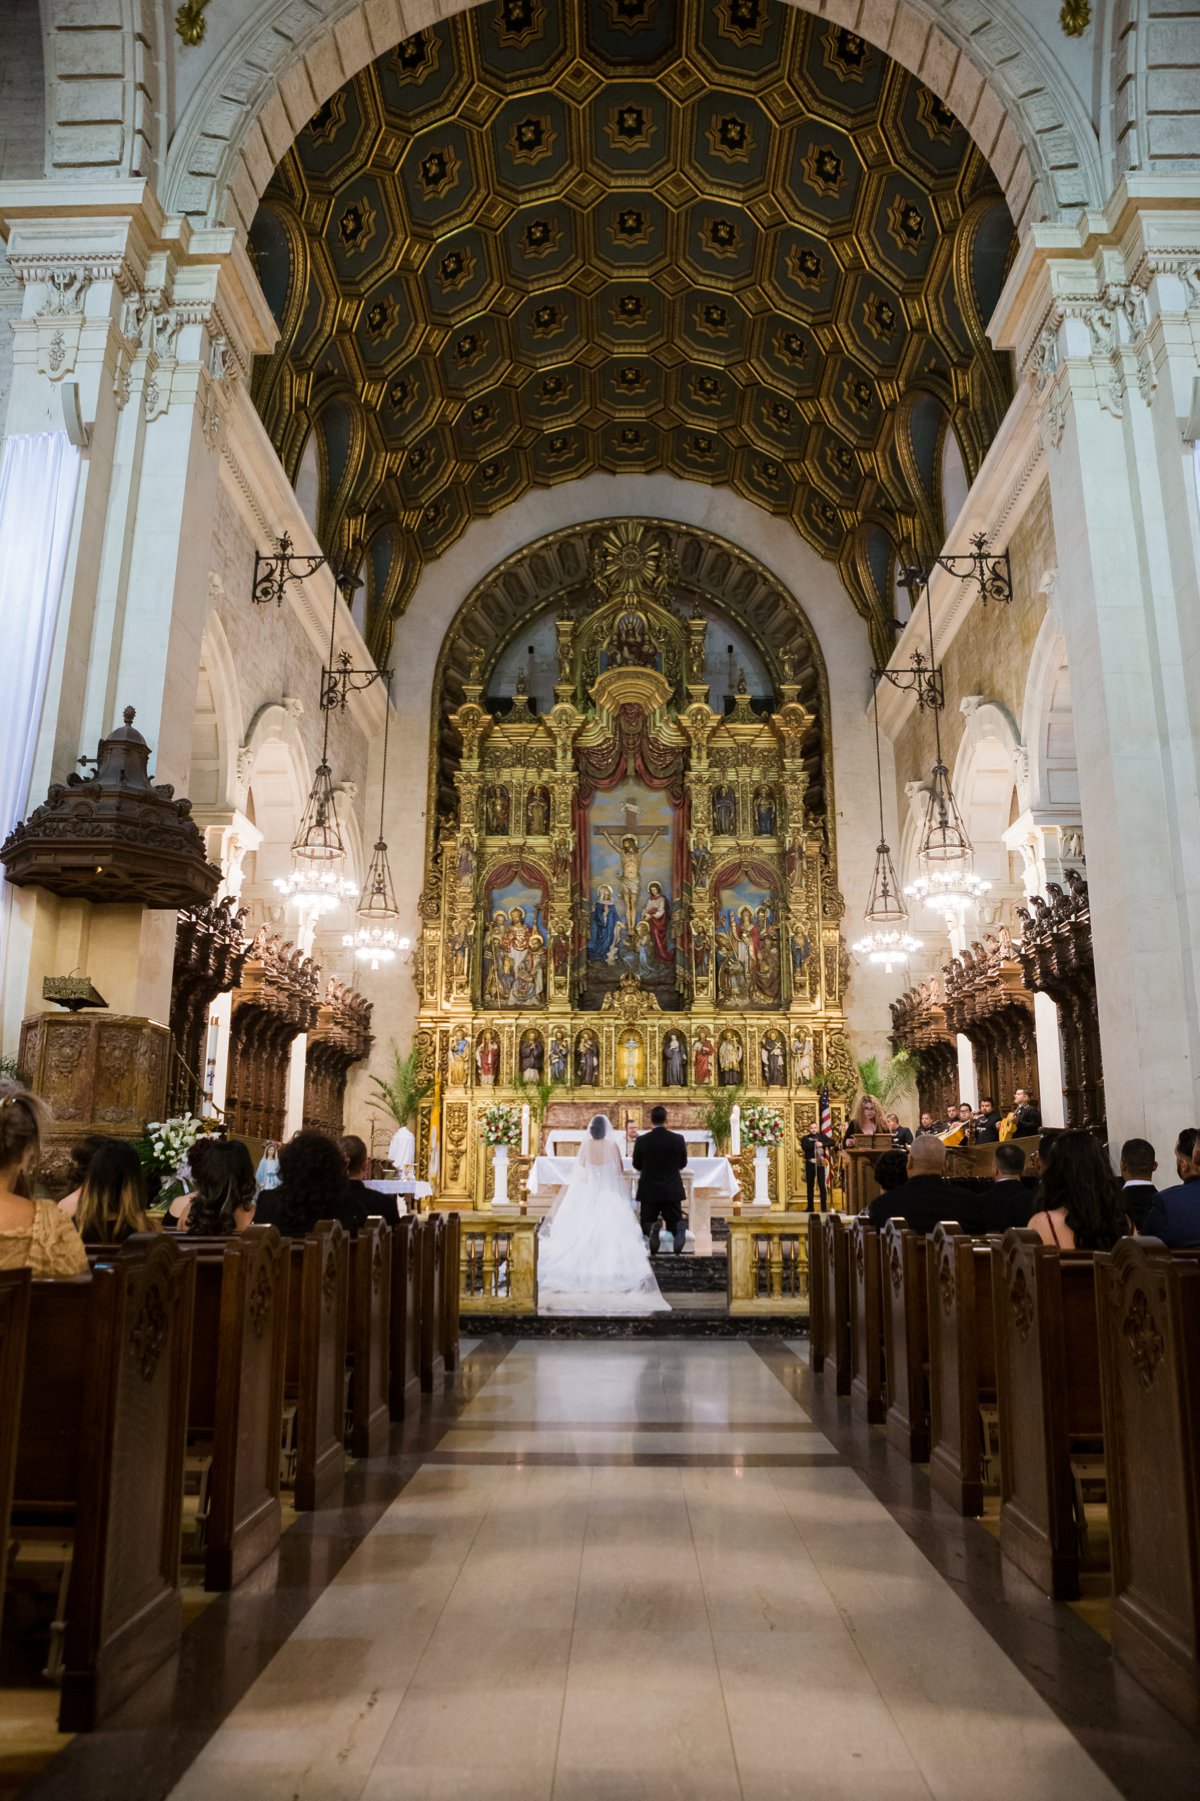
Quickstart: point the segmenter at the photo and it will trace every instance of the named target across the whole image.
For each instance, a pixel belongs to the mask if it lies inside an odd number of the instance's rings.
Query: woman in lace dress
[[[49,1116],[45,1105],[16,1082],[4,1080],[0,1082],[0,1269],[30,1267],[35,1278],[70,1276],[87,1272],[88,1265],[84,1246],[71,1220],[50,1200],[31,1200],[24,1194],[25,1174],[39,1154],[41,1132]]]

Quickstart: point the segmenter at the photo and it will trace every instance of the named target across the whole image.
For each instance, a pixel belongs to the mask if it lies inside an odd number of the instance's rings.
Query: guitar
[[[1018,1124],[1018,1110],[1014,1109],[1000,1122],[999,1131],[999,1142],[1003,1143],[1008,1141],[1016,1135]]]

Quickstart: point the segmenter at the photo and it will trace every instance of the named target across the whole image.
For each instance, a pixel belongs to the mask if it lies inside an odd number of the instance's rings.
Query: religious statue
[[[742,1080],[743,1064],[743,1052],[741,1042],[734,1034],[722,1034],[718,1050],[718,1059],[719,1081],[721,1086],[739,1086]]]
[[[604,884],[599,889],[592,908],[591,932],[587,948],[587,958],[592,961],[612,963],[616,957],[619,937],[623,929],[611,886]]]
[[[716,833],[724,836],[735,835],[737,828],[737,816],[736,797],[732,788],[727,785],[720,785],[714,791],[712,799],[713,827]]]
[[[694,975],[698,984],[706,982],[710,971],[711,955],[711,938],[704,925],[700,924],[694,928],[692,936],[693,962]]]
[[[529,836],[545,836],[549,830],[550,810],[550,796],[545,786],[536,786],[529,792],[526,805],[526,831]]]
[[[791,949],[793,976],[798,977],[811,956],[811,945],[810,940],[802,925],[798,922],[792,927],[791,940]]]
[[[760,1049],[760,1057],[764,1086],[786,1086],[786,1061],[783,1041],[778,1033],[771,1032],[764,1037]]]
[[[649,883],[648,898],[644,914],[644,922],[649,928],[655,958],[660,965],[666,965],[674,960],[675,951],[669,940],[671,913],[670,900],[664,895],[661,883],[655,880]]]
[[[694,1079],[697,1084],[708,1084],[712,1079],[714,1051],[714,1045],[710,1036],[705,1032],[696,1039],[694,1047]]]
[[[460,841],[457,865],[457,871],[460,884],[468,886],[473,879],[476,867],[476,858],[473,843],[470,837],[464,833]]]
[[[615,666],[656,667],[659,655],[645,615],[639,608],[630,607],[618,617],[613,630],[610,646],[610,661]]]
[[[635,935],[641,888],[641,867],[644,854],[663,833],[665,828],[659,826],[640,830],[627,827],[617,834],[610,828],[599,828],[599,835],[617,852],[621,865],[621,892],[627,930],[631,936]]]
[[[663,1055],[664,1069],[664,1082],[666,1086],[682,1087],[686,1085],[686,1045],[681,1035],[675,1031],[670,1031],[665,1039]]]
[[[482,1086],[494,1086],[497,1080],[499,1066],[500,1052],[499,1041],[493,1032],[484,1032],[479,1038],[476,1051],[476,1065],[478,1082]]]
[[[774,837],[776,827],[775,806],[774,798],[770,788],[764,785],[756,788],[754,794],[755,835],[762,837]]]
[[[555,1028],[550,1041],[549,1071],[551,1082],[565,1082],[568,1078],[569,1042],[561,1028]]]
[[[490,834],[500,836],[508,835],[510,821],[510,799],[507,787],[494,785],[488,787],[485,794],[485,814],[487,830]]]
[[[544,1049],[540,1034],[531,1029],[524,1033],[520,1041],[518,1059],[521,1082],[530,1084],[540,1082],[544,1066]]]
[[[793,1077],[797,1083],[811,1085],[814,1073],[814,1040],[811,1033],[801,1036],[797,1030],[792,1039]]]
[[[579,1035],[576,1058],[576,1080],[578,1085],[587,1086],[596,1085],[599,1075],[599,1053],[597,1041],[591,1032],[585,1031]]]
[[[618,1041],[618,1084],[628,1088],[640,1087],[643,1078],[642,1063],[642,1041],[637,1032],[630,1030]]]
[[[469,1042],[465,1032],[459,1027],[452,1032],[448,1050],[448,1080],[451,1085],[465,1086],[468,1079],[468,1066]]]

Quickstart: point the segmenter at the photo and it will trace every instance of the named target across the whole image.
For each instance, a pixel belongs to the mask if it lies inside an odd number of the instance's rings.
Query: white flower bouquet
[[[750,1104],[742,1112],[741,1129],[744,1142],[756,1148],[775,1148],[783,1143],[783,1120],[779,1110],[761,1103]]]
[[[480,1122],[481,1133],[484,1143],[490,1146],[518,1149],[521,1142],[521,1122],[519,1110],[511,1104],[496,1102],[483,1109]]]

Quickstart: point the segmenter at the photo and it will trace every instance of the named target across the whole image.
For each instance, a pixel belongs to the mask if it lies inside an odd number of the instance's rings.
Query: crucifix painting
[[[611,790],[594,795],[591,808],[589,849],[591,888],[589,962],[603,962],[615,971],[634,971],[643,981],[670,977],[675,961],[672,891],[675,810],[666,794],[628,778]]]

